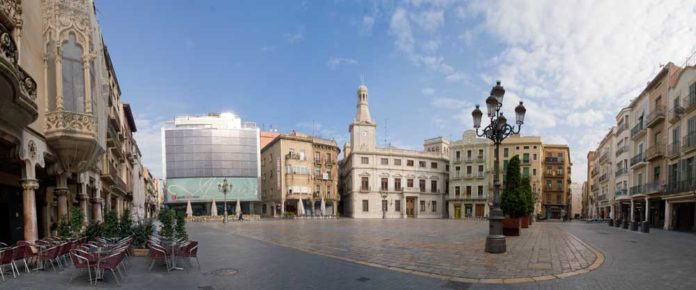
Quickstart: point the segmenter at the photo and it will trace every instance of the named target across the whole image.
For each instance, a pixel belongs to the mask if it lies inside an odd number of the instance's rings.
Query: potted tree
[[[137,224],[132,227],[131,232],[133,236],[133,256],[147,256],[148,254],[147,243],[149,236],[152,231],[152,223],[148,221],[149,222],[141,223]]]
[[[503,221],[503,234],[507,236],[519,236],[520,232],[521,222],[520,218],[526,214],[526,206],[522,197],[520,165],[520,161],[518,156],[513,156],[510,160],[505,173],[504,188],[501,199],[501,208],[505,214],[505,218]]]
[[[520,189],[521,199],[524,205],[524,210],[525,214],[521,218],[521,228],[528,228],[531,223],[531,215],[533,212],[533,205],[531,185],[529,177],[527,176],[521,178],[521,187]]]

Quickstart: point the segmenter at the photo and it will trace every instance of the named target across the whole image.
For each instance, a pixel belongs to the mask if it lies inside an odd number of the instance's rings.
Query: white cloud
[[[289,32],[284,34],[283,36],[286,41],[291,44],[295,44],[300,42],[304,40],[304,29],[305,28],[301,27],[295,32]]]
[[[327,66],[331,69],[333,70],[342,65],[354,65],[358,64],[358,61],[354,59],[348,58],[335,57],[331,57],[327,62]]]
[[[375,22],[375,17],[370,15],[365,15],[364,17],[363,15],[362,25],[363,31],[366,32],[371,32]]]
[[[425,11],[418,13],[412,13],[410,18],[423,30],[428,33],[434,33],[444,24],[445,20],[444,15],[444,11],[440,10],[431,10],[429,11]]]
[[[399,49],[407,53],[412,53],[414,48],[414,40],[412,32],[410,23],[408,19],[407,12],[404,8],[397,8],[394,12],[391,18],[390,25],[390,30],[392,34],[396,37],[395,44]]]
[[[421,93],[424,95],[428,96],[432,96],[435,92],[435,89],[427,87],[428,88],[425,88],[421,89]]]
[[[589,110],[577,112],[574,112],[568,115],[567,116],[565,121],[570,125],[576,127],[593,125],[597,123],[602,123],[604,114],[601,112],[593,109],[589,109]]]

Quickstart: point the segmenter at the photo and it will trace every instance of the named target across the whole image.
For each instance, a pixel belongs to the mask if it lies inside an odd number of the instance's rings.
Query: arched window
[[[70,34],[68,41],[62,45],[62,69],[63,91],[63,106],[65,111],[76,112],[85,112],[85,83],[82,56],[83,58],[83,52],[81,47],[77,44],[75,34]]]

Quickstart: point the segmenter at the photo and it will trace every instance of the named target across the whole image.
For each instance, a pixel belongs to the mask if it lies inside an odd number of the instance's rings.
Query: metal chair
[[[6,265],[10,265],[12,272],[14,278],[17,278],[14,266],[13,261],[14,254],[16,247],[11,247],[13,248],[6,248],[2,250],[0,250],[0,277],[1,275],[3,281],[5,281],[4,274],[4,270]]]

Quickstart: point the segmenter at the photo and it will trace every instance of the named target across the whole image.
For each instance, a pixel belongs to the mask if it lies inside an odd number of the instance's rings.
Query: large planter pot
[[[613,219],[609,219],[608,222],[608,226],[611,227],[612,227],[614,223]]]
[[[503,234],[506,236],[519,236],[520,234],[520,229],[521,223],[520,218],[504,218],[503,221]]]
[[[145,248],[132,248],[133,256],[143,257],[148,255],[149,253],[149,249]]]
[[[620,219],[618,220],[614,223],[614,226],[618,228],[619,227],[620,227],[622,222]]]
[[[631,223],[630,221],[630,230],[633,231],[637,231],[638,229],[639,222],[632,221]]]
[[[641,223],[641,232],[645,233],[649,233],[650,227],[649,223],[646,221],[645,221]]]
[[[528,228],[529,226],[529,222],[530,218],[529,216],[525,216],[520,218],[521,224],[521,228]]]

